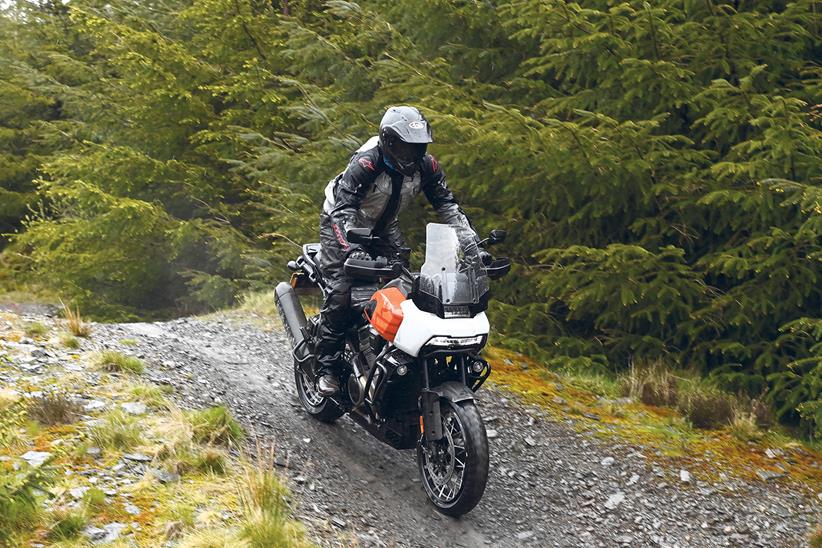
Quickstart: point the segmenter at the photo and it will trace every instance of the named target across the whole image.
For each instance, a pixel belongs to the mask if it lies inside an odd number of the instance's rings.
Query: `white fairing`
[[[489,334],[490,326],[486,314],[483,312],[471,318],[455,318],[443,319],[434,314],[419,310],[411,299],[401,302],[403,318],[394,340],[394,345],[411,356],[417,357],[422,347],[433,337],[443,336],[452,338],[459,337],[470,337]]]

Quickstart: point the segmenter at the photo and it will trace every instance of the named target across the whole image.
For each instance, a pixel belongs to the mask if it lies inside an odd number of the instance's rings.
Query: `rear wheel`
[[[294,367],[295,381],[298,397],[305,410],[314,418],[323,422],[333,422],[338,418],[343,415],[344,411],[335,403],[329,398],[321,396],[316,390],[314,384],[308,377],[299,365],[295,362]]]
[[[443,431],[443,439],[435,442],[426,442],[423,437],[417,447],[417,461],[423,487],[429,499],[440,513],[452,516],[460,516],[472,510],[477,504],[483,495],[487,481],[489,460],[487,439],[484,425],[478,409],[472,401],[454,403],[441,399],[441,416]]]

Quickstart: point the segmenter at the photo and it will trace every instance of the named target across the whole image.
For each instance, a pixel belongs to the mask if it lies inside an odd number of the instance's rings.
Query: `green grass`
[[[303,529],[299,523],[292,521],[287,501],[288,491],[280,482],[274,470],[273,453],[264,456],[258,447],[258,456],[254,464],[249,463],[245,467],[243,480],[240,486],[240,498],[243,511],[243,522],[241,528],[241,536],[252,548],[306,546]]]
[[[125,339],[120,339],[119,342],[121,345],[133,347],[138,345],[138,341],[135,339],[127,338],[123,338]]]
[[[192,427],[194,441],[219,445],[229,445],[238,443],[246,437],[242,428],[225,406],[217,406],[188,413],[187,418]]]
[[[150,407],[154,409],[168,409],[170,404],[165,396],[173,392],[173,388],[169,385],[156,386],[148,385],[138,385],[131,389],[131,394]]]
[[[104,492],[98,488],[92,487],[83,495],[83,502],[88,509],[94,511],[102,510],[106,505],[106,497]]]
[[[32,322],[24,325],[24,332],[27,337],[34,338],[41,338],[45,336],[49,332],[49,328],[43,324],[39,322]]]
[[[114,409],[106,413],[100,420],[101,422],[92,427],[91,436],[95,443],[101,447],[121,449],[125,450],[138,444],[142,441],[141,431],[142,429],[137,420],[119,409]]]
[[[60,335],[60,341],[61,345],[67,348],[72,349],[79,349],[81,345],[79,339],[72,334],[67,332],[65,332]]]
[[[142,374],[145,368],[144,363],[139,359],[135,357],[126,355],[118,352],[109,350],[101,352],[94,358],[97,366],[102,369],[109,372],[124,372],[138,374]]]
[[[84,514],[75,510],[59,509],[53,512],[52,516],[53,522],[48,531],[47,538],[53,541],[68,541],[78,538],[87,525],[88,521]]]
[[[38,526],[42,520],[42,512],[38,499],[37,493],[46,490],[50,484],[52,479],[47,470],[43,468],[27,468],[20,472],[4,467],[0,467],[0,546],[15,545],[15,539],[19,534],[24,533]]]

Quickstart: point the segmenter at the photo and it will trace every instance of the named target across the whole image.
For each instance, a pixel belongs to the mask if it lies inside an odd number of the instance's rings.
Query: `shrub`
[[[709,386],[697,385],[681,396],[678,403],[678,408],[694,427],[708,429],[718,428],[729,425],[734,417],[734,398],[728,394]]]
[[[97,366],[106,371],[111,372],[126,372],[138,374],[142,374],[144,370],[144,363],[139,359],[135,357],[125,355],[115,351],[102,351],[96,358],[96,362]]]
[[[49,331],[48,327],[43,324],[39,322],[30,322],[24,328],[25,335],[31,338],[40,338],[46,335]]]
[[[14,545],[13,539],[18,532],[32,529],[38,525],[42,517],[36,496],[36,492],[46,490],[51,481],[51,476],[47,468],[43,467],[35,468],[27,468],[22,472],[12,471],[0,466],[0,546]]]
[[[758,441],[762,439],[763,435],[762,431],[758,428],[753,415],[737,413],[733,419],[730,427],[730,431],[732,435],[741,441],[745,442],[752,441]]]
[[[91,333],[91,327],[83,321],[79,310],[79,306],[75,306],[74,310],[73,310],[61,300],[60,303],[62,307],[63,314],[67,321],[67,327],[72,334],[79,337],[88,337]]]
[[[77,538],[81,533],[87,524],[87,520],[84,514],[79,512],[65,509],[56,509],[53,514],[53,522],[49,529],[47,536],[49,540],[57,541],[70,540]]]
[[[676,379],[670,371],[658,363],[643,367],[632,364],[628,373],[621,380],[622,389],[624,394],[649,405],[660,406],[673,406],[677,404],[678,398],[678,391]]]
[[[243,440],[245,436],[243,429],[225,406],[218,406],[189,413],[188,418],[193,429],[193,433],[195,441],[222,445],[230,445]]]
[[[76,403],[61,394],[52,393],[32,399],[28,409],[29,416],[40,423],[46,425],[69,424],[75,422],[81,413],[81,407]]]
[[[92,438],[97,445],[110,448],[127,449],[141,442],[141,429],[136,420],[120,409],[115,409],[108,412],[102,417],[100,422],[93,427],[91,432]]]

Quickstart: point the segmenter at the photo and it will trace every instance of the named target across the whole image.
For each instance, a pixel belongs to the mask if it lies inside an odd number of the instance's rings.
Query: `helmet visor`
[[[393,145],[391,152],[394,157],[400,162],[406,164],[414,164],[420,161],[425,156],[427,148],[427,143],[408,143],[398,140]]]

